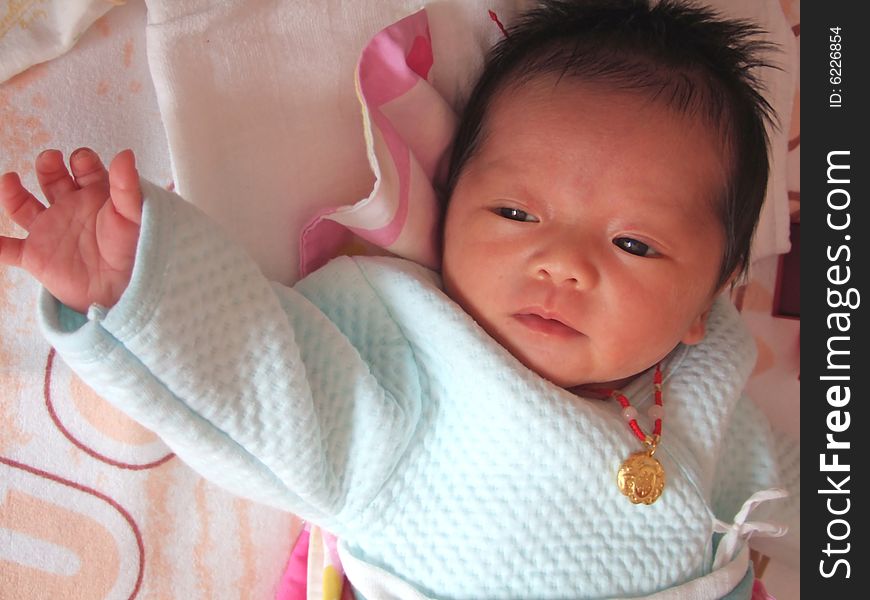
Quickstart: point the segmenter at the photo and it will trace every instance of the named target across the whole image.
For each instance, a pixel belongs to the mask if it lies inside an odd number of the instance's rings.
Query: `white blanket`
[[[286,282],[297,279],[299,230],[323,206],[351,204],[369,195],[373,180],[367,163],[358,103],[350,84],[360,49],[380,29],[419,8],[419,0],[396,0],[386,3],[375,0],[312,2],[253,3],[242,0],[198,0],[191,2],[149,0],[149,60],[168,137],[178,192],[197,202],[249,248],[268,276]],[[712,0],[712,4],[730,15],[757,19],[784,51],[777,60],[785,69],[765,74],[772,102],[783,122],[782,130],[773,134],[773,173],[755,247],[756,259],[788,250],[788,207],[785,173],[785,156],[795,69],[794,38],[776,0]],[[486,12],[492,8],[506,24],[525,0],[499,0],[491,2],[453,0],[428,7],[435,61],[430,82],[456,107],[482,62],[483,51],[501,35]]]

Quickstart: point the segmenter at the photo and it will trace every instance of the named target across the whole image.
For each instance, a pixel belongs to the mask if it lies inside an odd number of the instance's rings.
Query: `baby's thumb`
[[[109,169],[110,196],[115,209],[122,217],[136,224],[141,224],[142,205],[143,201],[138,173],[135,166],[135,157],[132,150],[126,149],[115,156],[111,162]]]

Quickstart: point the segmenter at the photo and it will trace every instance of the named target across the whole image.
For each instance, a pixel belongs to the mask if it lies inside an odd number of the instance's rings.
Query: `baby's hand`
[[[142,196],[133,151],[126,150],[116,155],[107,172],[99,157],[91,149],[81,148],[70,155],[71,174],[66,168],[61,151],[48,149],[36,158],[37,179],[49,206],[44,206],[23,186],[17,173],[0,175],[0,207],[29,234],[23,239],[0,236],[0,263],[25,269],[38,280],[59,300],[68,306],[83,313],[94,303],[109,307],[115,304],[130,281],[139,233],[142,208]]]

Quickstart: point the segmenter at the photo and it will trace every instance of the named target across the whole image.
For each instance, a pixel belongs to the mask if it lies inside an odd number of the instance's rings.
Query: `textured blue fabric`
[[[722,600],[750,600],[752,596],[755,579],[753,567],[752,569],[751,563],[750,566],[745,575],[737,586],[727,595],[722,598]]]
[[[652,506],[634,506],[618,491],[614,477],[621,461],[640,448],[614,403],[580,398],[529,371],[497,343],[439,289],[438,275],[407,261],[383,258],[340,258],[289,289],[265,280],[252,260],[193,207],[149,184],[133,280],[120,301],[104,315],[94,310],[90,321],[69,311],[44,291],[40,301],[40,319],[49,340],[74,370],[102,396],[157,433],[191,466],[234,493],[298,514],[339,535],[355,555],[405,579],[427,595],[444,598],[596,598],[648,594],[705,574],[710,569],[714,482],[724,472],[733,487],[769,486],[774,476],[765,430],[740,393],[754,362],[754,346],[730,303],[718,301],[709,320],[708,337],[698,346],[677,348],[666,365],[664,434],[658,453],[669,478],[663,497]],[[651,375],[636,379],[625,391],[643,414],[652,397]],[[727,432],[742,432],[746,426],[759,435],[748,454],[724,439]]]

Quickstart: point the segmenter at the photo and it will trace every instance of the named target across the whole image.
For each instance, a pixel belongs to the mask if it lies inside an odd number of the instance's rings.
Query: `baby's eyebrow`
[[[509,156],[504,156],[486,160],[475,160],[469,161],[468,170],[481,174],[490,175],[494,174],[509,173],[513,176],[522,176],[525,172],[526,162],[515,159]]]

